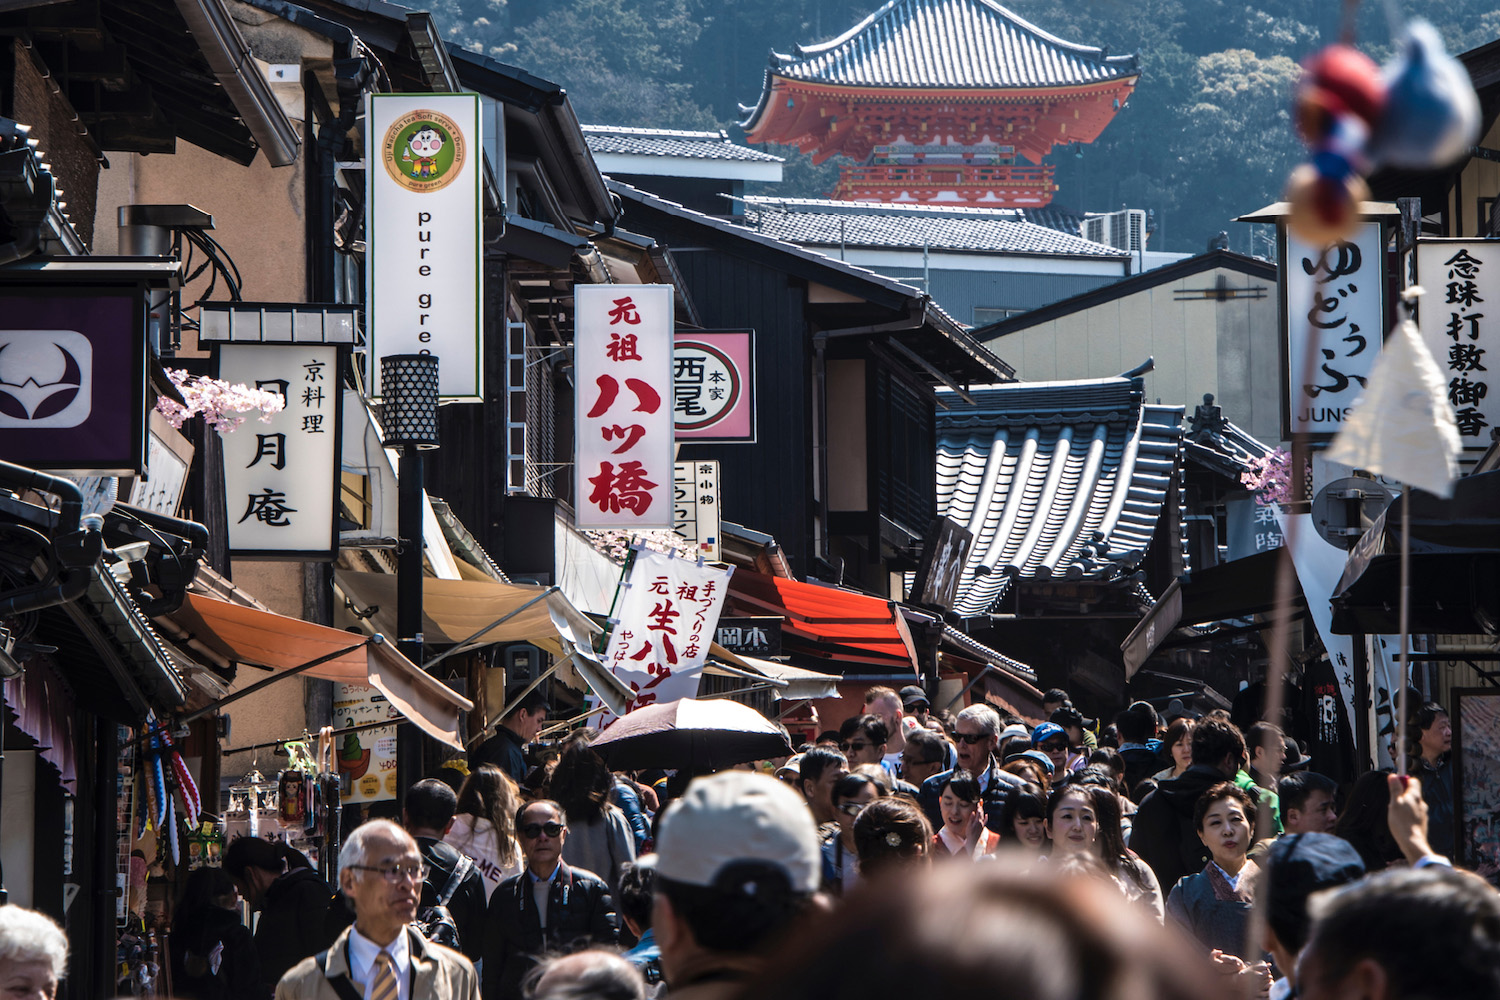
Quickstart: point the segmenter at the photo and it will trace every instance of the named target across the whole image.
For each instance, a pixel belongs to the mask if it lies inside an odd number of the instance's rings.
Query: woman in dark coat
[[[169,941],[174,995],[185,1000],[260,1000],[262,988],[258,957],[251,933],[240,920],[235,883],[221,868],[204,867],[190,873],[175,915]]]

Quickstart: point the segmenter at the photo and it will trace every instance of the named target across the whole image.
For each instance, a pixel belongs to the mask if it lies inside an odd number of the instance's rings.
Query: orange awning
[[[190,593],[182,606],[167,617],[196,640],[227,659],[286,672],[354,645],[359,647],[299,673],[304,676],[376,687],[405,718],[429,735],[461,751],[460,715],[473,709],[472,702],[420,669],[396,649],[391,641],[371,642],[368,637]]]
[[[730,598],[736,605],[755,609],[755,613],[785,616],[783,636],[802,640],[799,651],[822,658],[876,664],[896,670],[917,670],[917,658],[907,625],[895,602],[836,588],[769,576],[738,568],[730,580]]]

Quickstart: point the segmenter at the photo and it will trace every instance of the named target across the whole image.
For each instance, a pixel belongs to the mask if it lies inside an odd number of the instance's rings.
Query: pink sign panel
[[[756,441],[754,385],[754,336],[752,331],[712,332],[681,332],[675,340],[673,357],[674,425],[676,438],[721,442],[752,442]]]

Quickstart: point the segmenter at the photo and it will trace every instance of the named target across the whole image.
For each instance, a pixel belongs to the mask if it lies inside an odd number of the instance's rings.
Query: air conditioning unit
[[[1131,209],[1103,214],[1091,214],[1085,217],[1081,226],[1081,236],[1088,240],[1133,252],[1144,250],[1147,237],[1146,226],[1147,212],[1139,209]]]

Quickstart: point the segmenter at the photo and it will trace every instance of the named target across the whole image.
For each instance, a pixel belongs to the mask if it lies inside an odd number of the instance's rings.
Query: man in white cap
[[[785,785],[763,775],[737,770],[696,779],[664,815],[659,835],[652,925],[661,953],[662,969],[675,1000],[714,1000],[731,995],[762,966],[767,945],[807,907],[819,885],[821,868],[817,831],[805,802]]]

